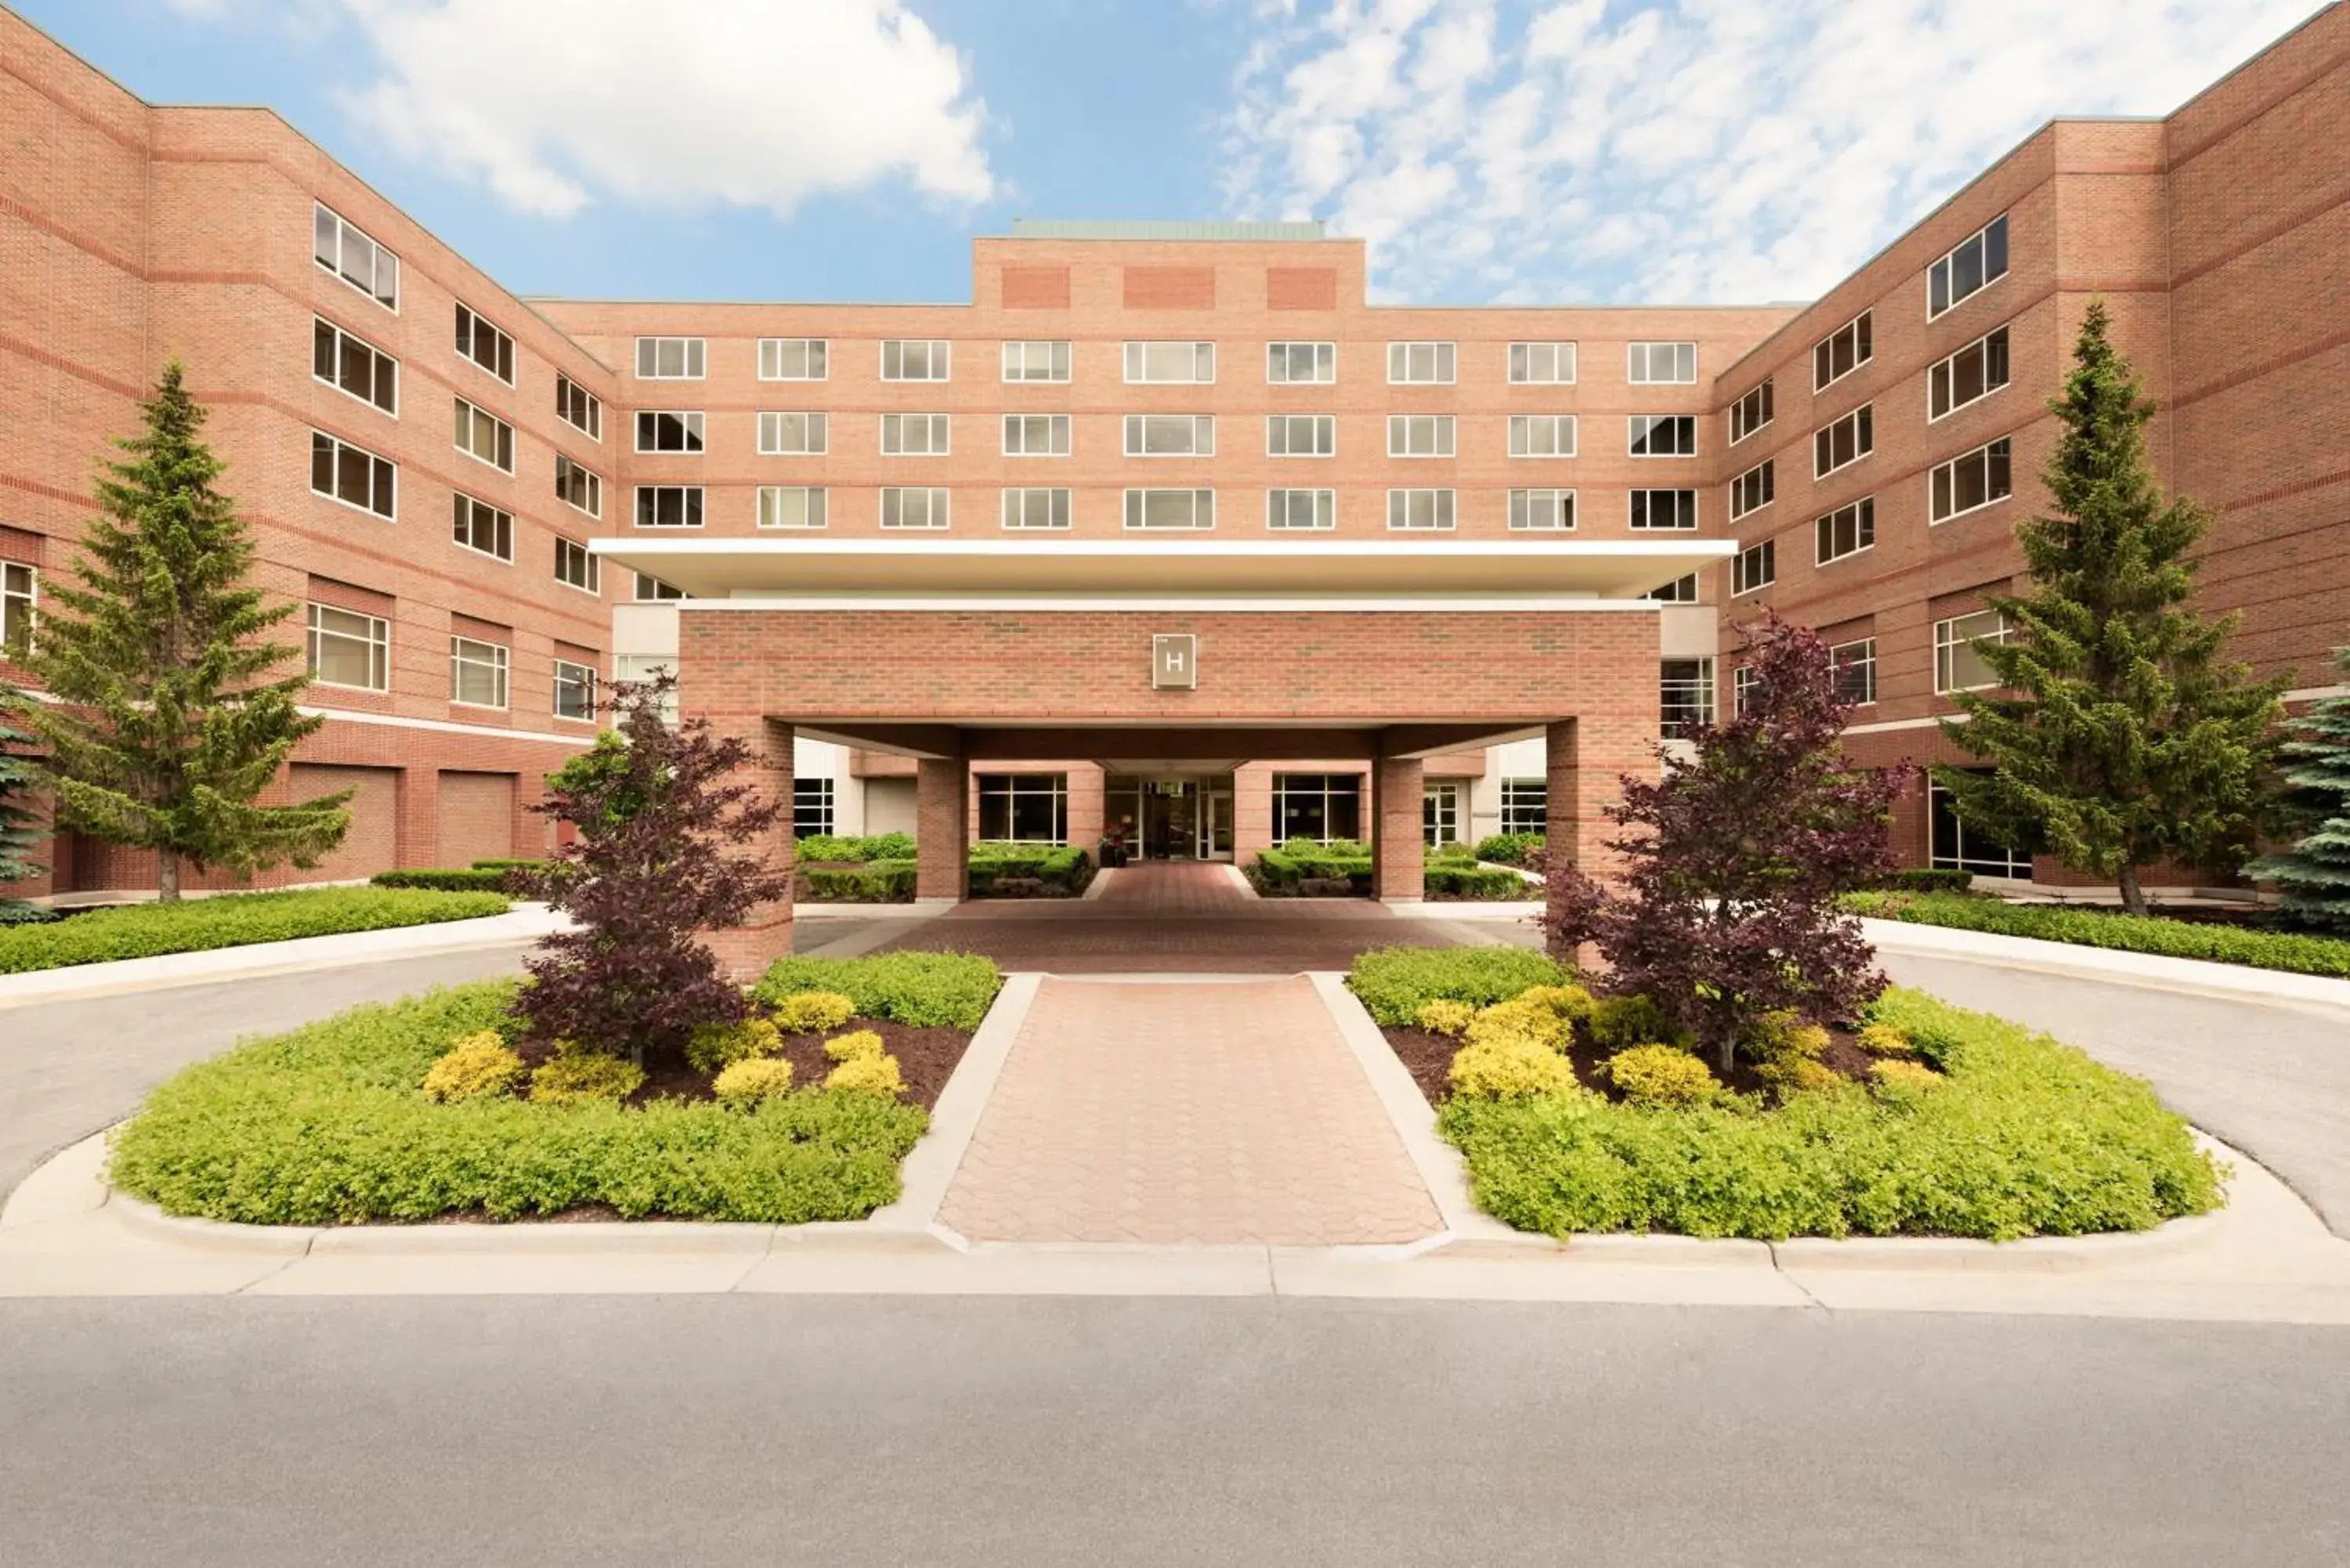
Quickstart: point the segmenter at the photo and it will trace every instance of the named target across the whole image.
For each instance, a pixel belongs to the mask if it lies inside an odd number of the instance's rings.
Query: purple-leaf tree
[[[1626,831],[1607,844],[1622,859],[1621,885],[1608,886],[1555,860],[1549,872],[1561,896],[1543,920],[1555,951],[1594,943],[1613,968],[1612,990],[1648,994],[1730,1069],[1742,1024],[1765,1012],[1792,1009],[1819,1023],[1853,1017],[1885,988],[1857,920],[1838,909],[1839,895],[1871,885],[1892,869],[1887,823],[1908,769],[1854,771],[1844,765],[1837,742],[1848,712],[1827,648],[1816,635],[1769,614],[1744,629],[1753,679],[1742,713],[1693,730],[1694,761],[1667,764],[1660,783],[1624,779],[1622,799],[1607,815]]]
[[[661,716],[675,679],[664,674],[650,682],[616,684],[609,706],[616,732],[548,777],[549,799],[534,809],[575,826],[577,836],[544,872],[526,875],[527,890],[573,916],[577,928],[547,936],[525,963],[532,977],[515,1006],[536,1037],[633,1057],[680,1046],[696,1027],[741,1020],[748,1004],[698,933],[739,924],[756,906],[790,896],[789,877],[771,869],[763,856],[736,849],[776,832],[781,808],[735,774],[751,755],[743,740],[712,735],[705,720],[671,726]]]

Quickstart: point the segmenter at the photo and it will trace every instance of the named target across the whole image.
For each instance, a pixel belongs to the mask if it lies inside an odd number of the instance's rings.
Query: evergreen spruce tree
[[[34,784],[32,770],[22,753],[30,741],[6,722],[9,701],[19,695],[0,683],[0,924],[9,923],[12,909],[22,919],[27,907],[5,895],[5,885],[32,876],[42,868],[31,857],[40,836],[36,817],[26,803]]]
[[[2015,531],[2032,579],[2028,595],[1991,599],[2011,628],[2008,641],[1976,645],[2007,693],[1956,693],[1965,722],[1945,722],[1944,732],[1962,749],[1995,766],[1990,774],[1936,768],[1962,823],[2000,842],[2048,851],[2074,869],[2116,881],[2130,913],[2146,913],[2139,869],[2163,861],[2221,871],[2240,866],[2272,812],[2267,782],[2288,678],[2253,683],[2246,668],[2220,658],[2237,617],[2204,618],[2189,606],[2194,564],[2184,557],[2210,526],[2206,511],[2185,496],[2164,502],[2146,454],[2143,430],[2155,410],[2109,337],[2107,311],[2093,301],[2082,325],[2064,395],[2050,403],[2064,431],[2043,474],[2055,514],[2022,521]]]
[[[288,861],[307,867],[338,844],[348,826],[348,791],[294,805],[256,805],[294,745],[323,723],[296,706],[307,677],[269,674],[298,651],[265,635],[294,612],[290,605],[271,606],[245,579],[255,547],[232,503],[213,486],[222,466],[199,438],[205,412],[184,389],[182,366],[169,362],[154,398],[142,405],[145,433],[116,441],[129,461],[109,462],[96,489],[101,514],[88,525],[74,585],[50,588],[37,632],[19,659],[55,702],[17,701],[16,711],[46,756],[41,771],[65,825],[112,842],[157,851],[159,898],[178,898],[183,867],[222,867],[242,874]]]
[[[2292,849],[2266,856],[2245,868],[2249,876],[2280,884],[2283,911],[2303,923],[2350,931],[2350,695],[2325,699],[2293,726],[2293,735],[2281,748],[2284,778],[2291,786],[2285,808],[2298,825],[2311,828]],[[2350,685],[2350,647],[2335,649],[2335,664],[2344,682]]]

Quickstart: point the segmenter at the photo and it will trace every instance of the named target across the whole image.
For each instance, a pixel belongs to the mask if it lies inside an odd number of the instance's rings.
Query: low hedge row
[[[369,877],[370,885],[386,888],[416,888],[452,892],[473,891],[516,891],[514,873],[539,871],[548,864],[546,860],[524,858],[486,858],[474,861],[467,867],[388,869]]]
[[[790,996],[813,992],[843,994],[854,1001],[857,1017],[891,1020],[911,1026],[942,1026],[975,1031],[1003,983],[996,965],[984,956],[951,952],[903,951],[843,959],[793,956],[775,961],[752,992],[762,1004],[773,1008]]]
[[[983,897],[998,890],[1000,883],[1014,879],[1035,879],[1047,893],[1066,896],[1081,893],[1095,875],[1095,864],[1082,846],[992,842],[972,846],[967,862],[967,884],[971,897]]]
[[[1973,873],[1962,869],[1938,867],[1906,867],[1896,871],[1886,883],[1887,888],[1915,892],[1966,892],[1971,887]]]
[[[499,915],[511,908],[507,898],[494,892],[453,892],[373,888],[333,888],[284,892],[224,895],[169,904],[150,903],[96,909],[46,923],[0,928],[0,973],[10,973]]]
[[[877,860],[848,867],[808,867],[802,873],[810,898],[816,902],[909,902],[916,897],[916,863],[910,859]]]
[[[1430,862],[1423,870],[1424,896],[1433,898],[1492,901],[1523,899],[1537,896],[1538,891],[1514,871],[1481,867],[1471,863],[1458,865]]]
[[[1346,983],[1380,1025],[1412,1024],[1427,1002],[1445,1000],[1482,1007],[1512,998],[1533,987],[1580,983],[1577,972],[1542,953],[1514,947],[1431,949],[1397,947],[1367,951],[1357,958]]]
[[[1848,896],[1845,906],[1862,916],[2143,953],[2339,978],[2350,978],[2350,940],[2114,913],[2054,905],[2012,905],[1995,899],[1943,893],[1869,892]]]
[[[1316,846],[1308,853],[1289,848],[1260,851],[1251,870],[1261,891],[1290,895],[1300,891],[1302,883],[1308,879],[1348,882],[1352,893],[1367,894],[1372,890],[1373,867],[1368,857],[1330,855]]]
[[[795,857],[802,862],[866,862],[911,859],[917,851],[914,836],[902,831],[869,836],[812,835],[796,840]]]
[[[1545,854],[1546,836],[1541,833],[1518,832],[1492,835],[1479,841],[1473,848],[1476,859],[1497,864],[1525,867],[1530,869],[1538,869]]]

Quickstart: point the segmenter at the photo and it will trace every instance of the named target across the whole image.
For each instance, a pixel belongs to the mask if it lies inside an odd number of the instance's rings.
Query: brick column
[[[781,805],[781,815],[763,841],[748,847],[789,883],[795,861],[792,815],[795,732],[787,722],[756,720],[743,737],[750,748],[750,758],[734,777],[752,785],[761,798]],[[792,897],[787,890],[780,900],[754,909],[738,927],[702,933],[730,978],[746,982],[756,979],[775,959],[789,954],[793,948]]]
[[[1643,736],[1633,721],[1596,716],[1583,720],[1563,720],[1549,724],[1546,736],[1547,784],[1546,835],[1548,854],[1603,881],[1615,877],[1618,859],[1604,846],[1619,830],[1601,814],[1621,798],[1621,777],[1654,778],[1657,770],[1652,736]]]
[[[1373,836],[1374,893],[1381,901],[1417,900],[1424,897],[1424,774],[1422,760],[1413,759],[1381,759],[1374,764],[1373,786],[1376,817]]]
[[[397,819],[395,865],[403,868],[438,867],[440,770],[427,762],[405,765],[400,769],[395,794]]]
[[[969,763],[960,755],[945,759],[920,758],[917,768],[917,898],[962,900],[966,895],[971,790]]]

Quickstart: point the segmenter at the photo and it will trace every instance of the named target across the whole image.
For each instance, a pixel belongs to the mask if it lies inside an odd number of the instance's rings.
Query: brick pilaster
[[[1424,895],[1424,770],[1420,759],[1380,759],[1374,767],[1375,827],[1373,837],[1374,893],[1381,900],[1421,898]]]
[[[752,722],[743,735],[752,755],[735,777],[752,784],[761,797],[781,804],[782,814],[763,842],[754,846],[771,869],[784,876],[787,887],[795,863],[792,817],[795,730],[789,723],[768,720]],[[793,911],[788,890],[780,900],[754,909],[740,926],[702,933],[730,977],[744,982],[756,979],[775,959],[790,953],[793,946]]]
[[[962,900],[966,893],[971,789],[969,765],[959,754],[950,758],[920,758],[917,769],[917,898]]]

